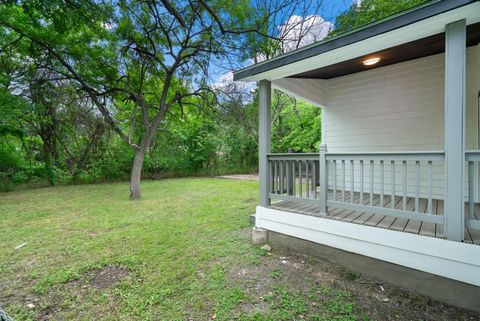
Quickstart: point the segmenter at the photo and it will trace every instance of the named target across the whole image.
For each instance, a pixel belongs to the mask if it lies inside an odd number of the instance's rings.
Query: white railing
[[[432,207],[434,188],[439,189],[434,182],[434,168],[444,163],[444,152],[433,152],[353,153],[324,153],[327,172],[326,183],[329,192],[326,201],[327,207],[361,211],[439,224],[443,224],[443,216],[436,213]],[[420,204],[425,198],[427,203]]]
[[[319,153],[284,153],[282,154],[267,154],[268,167],[269,173],[269,197],[273,199],[288,200],[303,203],[311,203],[318,204],[318,199],[319,195],[317,187],[319,186]]]
[[[299,153],[267,154],[268,183],[267,192],[270,200],[275,199],[317,205],[325,216],[328,216],[328,208],[335,208],[389,216],[437,224],[446,224],[443,213],[445,156],[444,151],[404,152],[338,153],[327,152],[325,147],[321,147],[320,153]],[[480,229],[480,209],[476,209],[480,192],[480,150],[465,151],[468,179],[466,217],[465,224],[467,228]]]
[[[475,200],[475,190],[476,192],[475,184],[478,184],[479,176],[478,172],[479,168],[480,158],[480,150],[473,150],[471,151],[466,151],[465,155],[465,159],[467,163],[468,167],[467,173],[468,175],[468,207],[465,224],[468,228],[479,229],[480,231],[480,215],[476,213],[475,208],[476,207]]]

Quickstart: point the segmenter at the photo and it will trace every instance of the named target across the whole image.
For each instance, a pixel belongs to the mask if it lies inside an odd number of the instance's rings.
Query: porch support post
[[[462,20],[446,25],[445,33],[446,37],[445,72],[445,176],[444,233],[447,239],[454,241],[464,241],[465,220],[464,215],[464,175],[465,153],[465,71],[466,49],[466,20]]]
[[[325,144],[321,144],[320,147],[320,153],[319,166],[320,174],[319,172],[320,190],[320,212],[325,214],[326,216],[327,214],[327,200],[328,180],[327,163],[326,159],[327,145]]]
[[[267,80],[261,80],[259,83],[259,155],[258,153],[259,161],[259,205],[265,207],[270,205],[269,190],[270,175],[268,165],[267,154],[271,152],[271,82]]]

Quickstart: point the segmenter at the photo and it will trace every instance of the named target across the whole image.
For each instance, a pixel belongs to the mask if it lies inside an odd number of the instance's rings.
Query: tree
[[[143,161],[157,131],[169,110],[197,101],[193,97],[205,99],[211,98],[213,94],[206,84],[206,76],[212,59],[228,59],[237,54],[241,45],[252,33],[258,37],[274,38],[263,29],[263,24],[272,15],[268,8],[253,12],[249,0],[239,1],[233,4],[229,1],[153,1],[125,0],[111,3],[86,0],[74,2],[60,0],[48,1],[44,0],[33,2],[27,1],[1,6],[0,21],[5,38],[11,38],[10,46],[15,46],[27,61],[32,50],[45,56],[54,71],[75,82],[77,89],[85,92],[109,125],[135,152],[130,181],[130,197],[137,200],[140,196],[140,183]],[[279,0],[275,10],[284,9],[300,1]]]
[[[75,3],[68,1],[40,1],[35,3],[26,1],[20,4],[3,5],[0,16],[3,32],[15,39],[9,44],[18,47],[27,61],[33,51],[39,52],[52,62],[51,67],[54,71],[74,81],[78,89],[84,91],[102,114],[106,121],[136,152],[132,168],[130,188],[132,200],[140,197],[140,178],[144,157],[160,124],[172,106],[184,103],[192,96],[204,96],[208,91],[201,79],[195,78],[195,71],[206,69],[211,54],[226,54],[228,33],[224,30],[231,23],[238,21],[235,12],[230,11],[228,3],[220,3],[214,8],[202,1],[171,4],[167,1],[120,1],[116,10],[109,4],[86,1]],[[129,121],[120,122],[118,115],[124,113],[130,116]],[[212,14],[217,11],[225,13],[225,18],[220,19]],[[195,86],[195,79],[200,82]]]
[[[387,0],[363,0],[354,2],[347,11],[337,16],[335,23],[335,28],[329,36],[334,36],[338,34],[376,21],[423,3],[428,0],[399,0],[395,1]]]

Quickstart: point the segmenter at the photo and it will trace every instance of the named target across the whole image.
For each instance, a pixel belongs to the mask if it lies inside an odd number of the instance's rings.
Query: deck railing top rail
[[[480,150],[467,150],[465,153],[465,160],[468,161],[480,161]]]
[[[393,160],[406,161],[410,160],[415,161],[439,161],[444,160],[444,151],[414,151],[410,152],[361,152],[346,152],[335,153],[329,152],[325,153],[326,160],[372,160],[391,161]]]
[[[267,155],[267,159],[270,160],[318,160],[319,158],[319,153],[270,153],[268,154]]]

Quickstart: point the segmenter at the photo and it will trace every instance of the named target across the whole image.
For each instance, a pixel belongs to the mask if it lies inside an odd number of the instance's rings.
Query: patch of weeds
[[[283,273],[283,271],[279,268],[275,268],[271,273],[271,277],[274,279],[276,279],[280,277]]]
[[[256,255],[261,256],[266,256],[268,255],[268,251],[266,249],[259,247],[254,247]]]
[[[350,270],[346,270],[345,275],[346,279],[350,281],[353,281],[359,278],[360,275],[359,274],[355,272]]]
[[[43,294],[49,288],[54,285],[63,284],[80,279],[82,273],[77,269],[73,267],[73,268],[64,269],[64,270],[57,271],[49,275],[45,278],[37,283],[34,288],[34,291],[39,294]]]
[[[283,312],[282,314],[286,317],[292,317],[292,318],[296,316],[301,315],[307,312],[307,303],[304,297],[293,292],[292,292],[287,288],[282,286],[278,286],[275,290],[275,294],[277,301],[273,304],[273,308]]]
[[[321,308],[331,316],[335,318],[331,320],[346,321],[353,321],[358,319],[354,312],[354,308],[357,306],[353,302],[351,293],[345,290],[326,290],[322,288],[322,293],[325,297],[321,302]]]
[[[314,290],[309,294],[304,294],[298,291],[294,291],[283,285],[279,285],[271,292],[264,296],[264,301],[269,304],[268,311],[264,313],[256,312],[250,315],[241,315],[235,320],[296,320],[301,319],[317,321],[348,321],[361,320],[361,318],[355,314],[355,310],[356,306],[353,302],[352,296],[349,291],[341,290],[333,290],[326,287]]]

